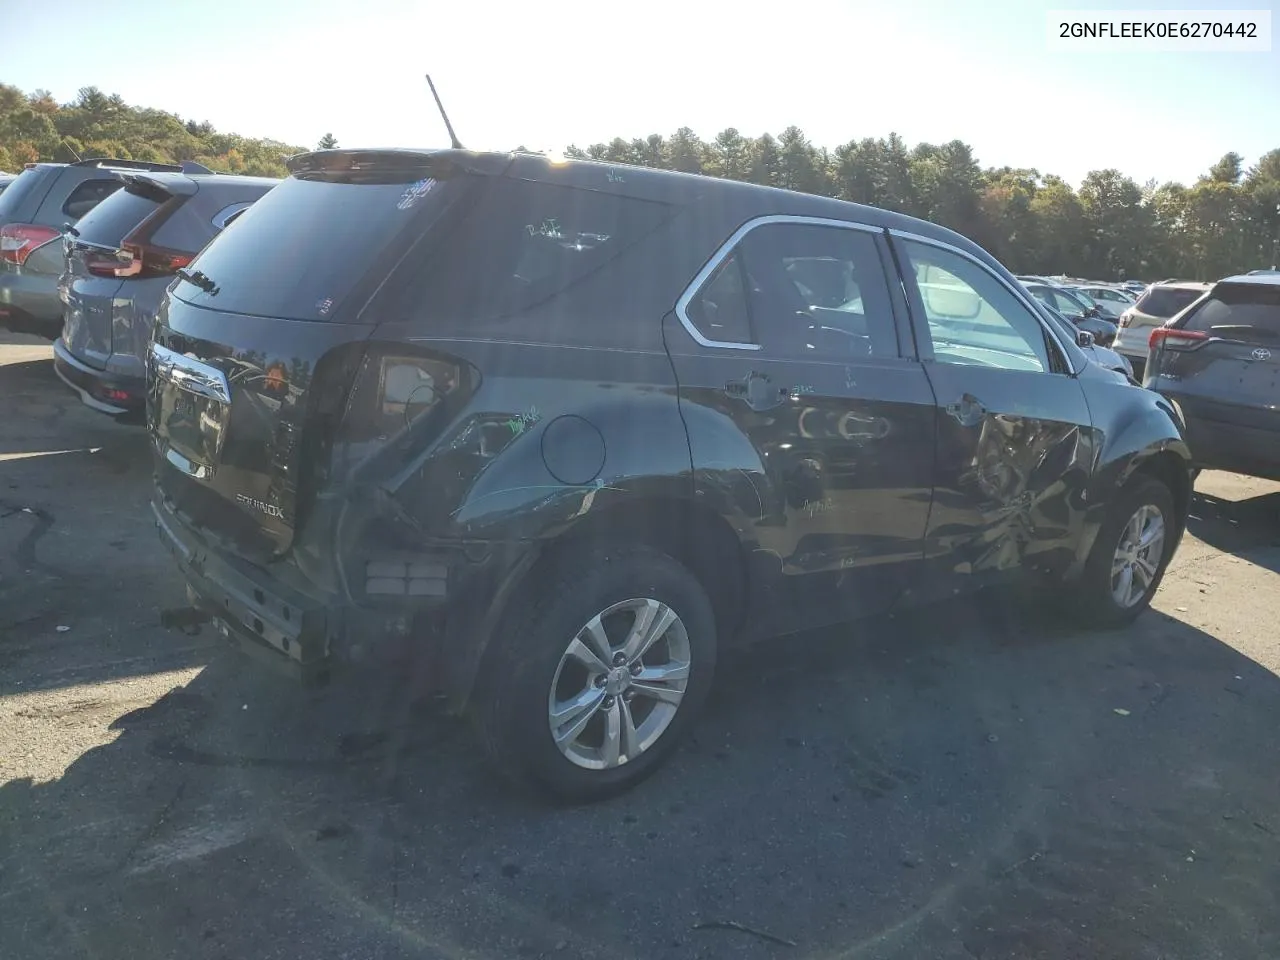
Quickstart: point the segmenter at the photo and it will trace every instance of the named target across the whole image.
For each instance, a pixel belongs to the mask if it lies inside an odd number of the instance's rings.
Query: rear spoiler
[[[514,155],[507,153],[488,153],[451,149],[428,150],[402,149],[335,149],[309,152],[287,158],[286,166],[291,174],[303,178],[310,176],[359,179],[362,175],[377,179],[399,175],[415,177],[442,176],[458,173],[500,175],[510,166]]]
[[[191,197],[199,190],[198,184],[182,173],[162,173],[158,176],[118,173],[117,177],[124,182],[125,190],[158,202],[163,202],[173,196]]]
[[[180,164],[168,164],[143,161],[106,158],[92,158],[74,162],[68,165],[76,167],[109,168],[155,172],[167,172],[207,174],[214,172],[202,165],[193,161],[185,161]]]

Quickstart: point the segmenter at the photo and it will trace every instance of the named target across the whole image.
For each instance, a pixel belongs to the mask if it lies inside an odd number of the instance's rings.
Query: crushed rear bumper
[[[291,590],[248,563],[217,551],[184,525],[164,504],[152,501],[152,509],[161,542],[174,559],[187,582],[189,602],[211,618],[221,634],[246,653],[274,669],[302,682],[324,680],[329,669],[331,641],[334,637],[333,618],[323,600]]]

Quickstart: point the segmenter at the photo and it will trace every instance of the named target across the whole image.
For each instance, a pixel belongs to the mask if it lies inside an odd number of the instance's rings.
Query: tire
[[[1142,476],[1130,482],[1115,499],[1099,532],[1086,563],[1084,572],[1073,593],[1073,613],[1088,625],[1102,627],[1121,627],[1131,622],[1148,606],[1159,586],[1172,555],[1176,540],[1173,500],[1170,490],[1165,484],[1153,478]],[[1122,539],[1131,536],[1130,526],[1139,511],[1157,511],[1164,530],[1159,559],[1154,565],[1154,572],[1144,575],[1137,570],[1139,566],[1148,571],[1152,564],[1134,564],[1133,576],[1137,581],[1150,577],[1140,596],[1126,605],[1115,596],[1122,581],[1113,580],[1113,571]]]
[[[593,548],[567,562],[556,561],[536,591],[521,591],[506,612],[487,652],[469,710],[487,753],[502,773],[561,803],[589,803],[623,792],[656,771],[693,724],[710,688],[716,660],[716,627],[711,602],[694,576],[675,559],[645,545]],[[638,665],[614,660],[641,615],[660,626],[667,624]],[[559,746],[552,730],[552,710],[562,708],[566,719],[557,726],[566,746]],[[602,623],[612,655],[606,663],[599,632],[588,628]],[[575,739],[569,736],[584,713],[591,716]],[[629,740],[622,734],[630,717],[636,732]],[[682,691],[679,664],[688,663]],[[658,680],[659,671],[665,671],[674,679]],[[610,725],[620,735],[609,739]],[[609,744],[618,743],[616,758]],[[680,692],[678,703],[667,702]]]

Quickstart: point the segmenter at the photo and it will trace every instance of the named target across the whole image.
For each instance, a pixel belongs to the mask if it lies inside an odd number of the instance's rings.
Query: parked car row
[[[54,370],[90,406],[111,414],[141,413],[145,396],[145,365],[152,327],[164,293],[174,278],[212,238],[279,182],[273,179],[224,175],[163,172],[122,175],[124,186],[67,231],[63,241],[64,269],[57,286],[64,306],[63,332],[54,345]]]
[[[198,164],[169,165],[134,161],[96,159],[70,164],[32,164],[17,177],[11,190],[0,198],[0,321],[11,328],[55,339],[55,371],[89,406],[112,415],[141,414],[145,390],[145,364],[151,324],[165,288],[207,242],[278,180],[215,174]]]
[[[1280,271],[1255,271],[1204,286],[1192,303],[1150,331],[1145,385],[1169,399],[1179,410],[1197,467],[1228,470],[1280,481],[1280,355]]]
[[[1117,318],[1118,330],[1111,347],[1132,366],[1132,374],[1175,404],[1185,421],[1196,469],[1221,469],[1280,480],[1280,415],[1275,408],[1280,379],[1280,270],[1256,269],[1212,284],[1170,278],[1148,285],[1134,301],[1115,286],[1061,278],[1020,278],[1028,290],[1047,304],[1074,305],[1080,293],[1093,297],[1103,312],[1128,302]],[[1069,316],[1081,329],[1087,329],[1088,313]]]
[[[121,160],[93,159],[68,164],[56,163],[29,164],[0,197],[0,325],[54,339],[62,330],[63,310],[56,284],[64,266],[60,240],[65,231],[123,185],[118,173],[125,171],[211,172],[197,164],[171,165]]]
[[[1116,368],[1092,337],[1049,308],[971,241],[931,223],[837,200],[657,170],[487,152],[330,150],[292,158],[291,175],[247,209],[169,281],[151,328],[145,412],[155,457],[154,511],[161,540],[186,578],[194,611],[242,648],[305,681],[406,638],[458,710],[469,712],[499,768],[562,799],[589,800],[624,789],[654,771],[693,723],[719,660],[752,639],[797,631],[1017,579],[1051,583],[1079,617],[1123,625],[1147,606],[1184,529],[1191,495],[1191,457],[1175,407]],[[73,258],[101,229],[88,218],[66,244]],[[102,341],[77,318],[63,347]],[[67,300],[90,310],[82,274],[72,272]],[[124,245],[129,227],[105,230],[103,246]]]

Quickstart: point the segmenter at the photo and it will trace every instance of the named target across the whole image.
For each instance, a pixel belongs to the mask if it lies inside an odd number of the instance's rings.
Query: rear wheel
[[[1167,486],[1155,478],[1143,477],[1129,484],[1116,498],[1093,546],[1075,596],[1077,614],[1087,622],[1102,626],[1119,626],[1129,623],[1148,606],[1162,579],[1171,556],[1176,537],[1172,495]]]
[[[565,802],[588,802],[621,792],[648,776],[661,764],[691,725],[709,690],[716,657],[715,621],[709,598],[690,572],[671,557],[645,546],[592,550],[568,563],[560,562],[546,584],[526,600],[514,602],[488,652],[472,710],[487,750],[504,772]]]

